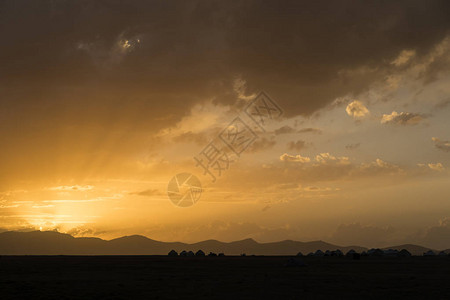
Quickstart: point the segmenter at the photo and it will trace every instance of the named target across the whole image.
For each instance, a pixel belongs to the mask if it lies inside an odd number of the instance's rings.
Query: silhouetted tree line
[[[404,249],[400,250],[392,249],[385,249],[373,248],[369,250],[361,252],[360,253],[352,249],[345,253],[338,249],[333,251],[327,250],[324,252],[320,250],[304,255],[300,252],[296,255],[300,257],[302,256],[315,257],[346,257],[351,258],[357,260],[363,257],[411,257],[412,255],[408,250]],[[168,256],[175,257],[175,256],[186,257],[206,257],[204,256],[213,257],[222,257],[226,255],[223,252],[218,254],[210,252],[207,256],[203,250],[199,250],[195,253],[192,251],[188,251],[184,250],[179,253],[175,250],[171,250],[168,254]],[[424,253],[423,252],[423,256],[450,256],[450,253],[447,253],[444,251],[437,253],[431,250]],[[246,256],[246,254],[242,252],[241,256]]]

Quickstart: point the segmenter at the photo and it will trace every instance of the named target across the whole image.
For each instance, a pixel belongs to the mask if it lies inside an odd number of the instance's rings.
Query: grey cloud
[[[322,132],[323,131],[317,128],[303,128],[299,130],[296,132],[301,133],[308,133],[321,134]]]
[[[139,192],[135,192],[131,193],[132,195],[147,196],[152,196],[161,194],[160,191],[159,191],[155,189],[146,189],[148,190],[144,190]]]
[[[284,126],[279,128],[274,131],[275,135],[289,134],[294,133],[295,133],[295,129],[287,125]]]
[[[249,147],[248,151],[251,152],[257,152],[267,150],[272,148],[276,143],[277,142],[273,139],[269,139],[264,137],[258,139]]]
[[[297,130],[290,126],[286,125],[279,128],[274,131],[275,135],[289,134],[298,133],[306,133],[321,134],[322,132],[320,129],[316,128],[304,128]]]
[[[344,147],[348,150],[354,150],[360,147],[361,144],[359,143],[352,143],[354,144],[349,144]]]
[[[261,210],[262,211],[264,212],[270,209],[272,207],[269,205],[264,206]]]
[[[433,136],[432,141],[433,141],[436,148],[443,151],[448,152],[450,152],[450,141],[444,141],[438,138],[434,137]]]
[[[302,140],[297,140],[299,141],[292,141],[289,143],[288,144],[288,149],[291,150],[298,151],[302,150],[307,147],[307,146],[306,142]]]

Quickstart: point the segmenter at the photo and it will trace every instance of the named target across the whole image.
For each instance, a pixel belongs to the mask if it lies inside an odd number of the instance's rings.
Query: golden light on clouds
[[[360,3],[345,4],[330,2],[325,11],[313,3],[253,3],[224,2],[213,5],[206,1],[175,1],[172,5],[141,1],[132,6],[119,2],[107,6],[102,2],[85,4],[62,1],[33,8],[23,4],[4,7],[5,21],[0,58],[0,230],[57,230],[77,236],[115,237],[140,233],[154,239],[189,241],[214,238],[228,241],[252,237],[265,241],[289,239],[352,242],[349,232],[366,232],[377,228],[391,241],[408,243],[434,240],[421,234],[438,225],[449,231],[448,223],[438,223],[450,217],[449,188],[450,142],[450,20],[446,11],[419,1],[410,4],[403,18],[392,15],[399,7],[391,3],[376,3],[370,11]],[[167,195],[168,182],[179,173],[194,174],[203,187],[199,200],[187,208],[174,205]],[[228,166],[218,173],[219,164],[209,164],[216,177],[214,181],[195,159],[201,157],[205,163],[215,153],[204,151],[214,141],[227,149]],[[261,118],[261,113],[278,117],[265,124]],[[237,136],[245,129],[248,135]],[[182,186],[187,194],[191,187]]]
[[[348,104],[346,108],[346,111],[348,115],[353,117],[357,119],[362,118],[368,115],[369,114],[369,110],[365,107],[363,103],[357,100],[354,100],[354,101]]]

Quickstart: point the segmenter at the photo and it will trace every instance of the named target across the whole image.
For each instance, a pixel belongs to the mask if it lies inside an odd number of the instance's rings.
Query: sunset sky
[[[411,243],[442,249],[450,247],[450,2],[445,0],[363,1],[118,1],[18,1],[8,0],[0,2],[0,230],[56,230],[78,236],[94,236],[107,239],[139,233],[155,240],[193,242],[209,239],[228,241],[251,238],[263,243],[288,239],[303,241],[322,240],[335,244],[380,247]],[[213,183],[193,159],[238,116],[254,129],[257,138]],[[173,176],[184,172],[193,173],[201,182],[203,189],[199,202],[189,207],[178,207],[169,200],[166,187]],[[263,131],[254,127],[244,110],[262,90],[283,110],[283,115],[267,123]]]

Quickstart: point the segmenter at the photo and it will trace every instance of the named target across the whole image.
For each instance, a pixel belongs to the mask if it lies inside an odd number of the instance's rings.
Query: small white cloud
[[[80,186],[82,185],[74,185],[72,186],[61,186],[53,187],[49,188],[49,190],[60,191],[86,191],[91,190],[95,187],[94,186],[88,185]]]
[[[310,158],[308,157],[302,157],[300,154],[296,155],[290,155],[286,153],[285,153],[279,157],[281,161],[294,162],[305,163],[310,162]]]
[[[17,204],[15,205],[0,205],[0,208],[15,208],[20,206]]]
[[[369,114],[370,114],[369,110],[365,107],[363,103],[357,100],[355,100],[347,105],[346,110],[347,114],[352,117],[356,119],[360,119],[363,118]]]
[[[47,208],[54,207],[54,205],[33,205],[32,208],[39,208],[37,209],[42,208]]]
[[[364,163],[360,165],[359,170],[360,171],[364,173],[368,172],[373,174],[378,173],[386,173],[397,174],[405,172],[398,166],[387,162],[386,162],[381,159],[377,158],[376,160],[370,163]]]
[[[379,167],[384,168],[386,168],[390,167],[390,164],[378,158],[375,160],[375,164]]]
[[[328,187],[322,188],[323,187],[312,186],[308,186],[304,188],[303,187],[303,191],[310,192],[327,192],[332,191],[332,189]]]
[[[332,163],[338,164],[341,165],[346,165],[350,164],[350,162],[349,157],[336,157],[332,155],[329,153],[321,153],[315,157],[316,162],[323,164]]]
[[[416,125],[420,123],[420,122],[424,120],[424,116],[419,114],[406,112],[396,113],[398,112],[394,111],[390,114],[383,114],[381,121],[382,124],[387,124],[408,125]]]
[[[429,163],[428,166],[430,169],[436,171],[441,172],[445,170],[445,169],[442,163]]]

